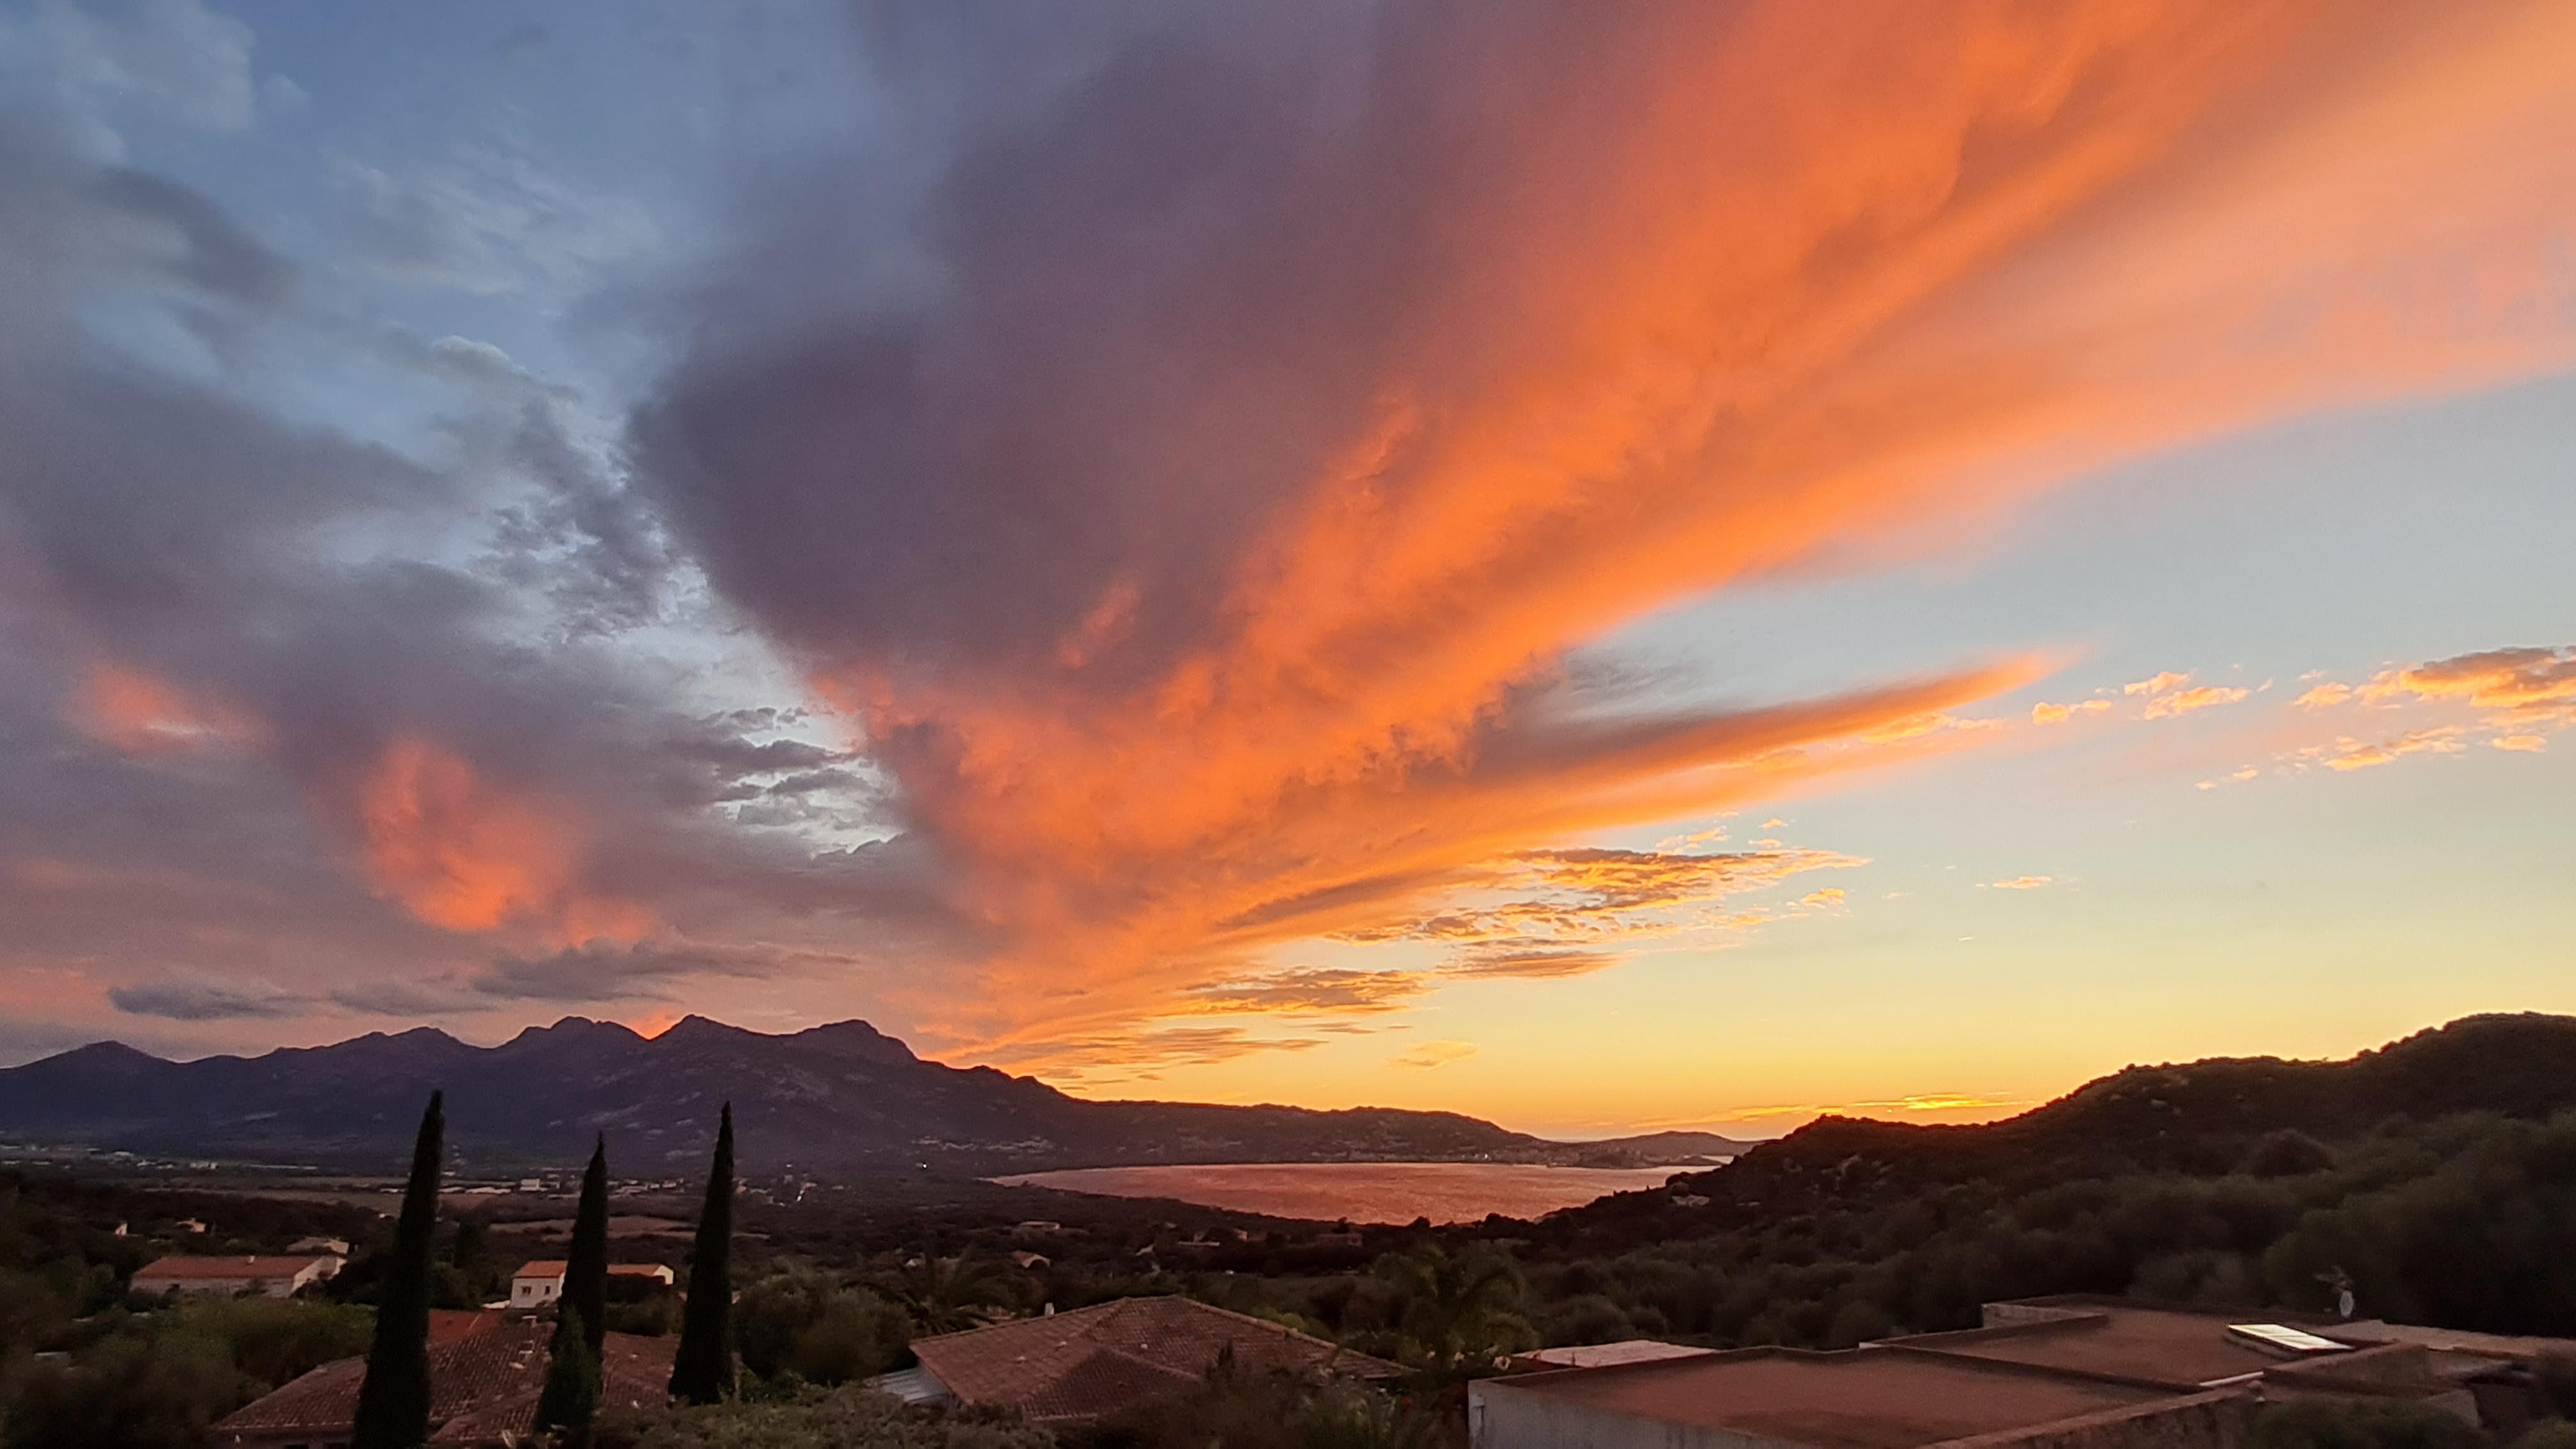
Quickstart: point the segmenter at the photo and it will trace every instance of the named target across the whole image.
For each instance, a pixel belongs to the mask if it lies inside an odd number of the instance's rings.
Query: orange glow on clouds
[[[258,747],[267,738],[264,724],[255,716],[211,694],[190,690],[152,674],[105,659],[90,663],[66,703],[66,721],[92,739],[129,755],[146,756]]]
[[[2345,727],[2329,741],[2295,746],[2274,758],[2274,767],[2292,773],[2317,766],[2340,774],[2375,769],[2411,756],[2460,756],[2478,742],[2509,753],[2545,752],[2550,734],[2576,724],[2576,646],[2494,649],[2383,670],[2359,686],[2324,679],[2290,702],[2301,718],[2333,719]],[[2259,778],[2263,769],[2249,764],[2226,777],[2239,783]],[[2218,780],[2205,780],[2198,788],[2218,789]]]
[[[2248,697],[2249,690],[2239,687],[2199,686],[2159,695],[2149,703],[2145,711],[2145,718],[2153,719],[2173,717],[2212,707],[2240,702]]]
[[[639,939],[655,924],[650,914],[632,903],[589,893],[581,884],[582,831],[573,813],[560,804],[510,793],[482,777],[468,761],[439,743],[404,738],[388,745],[359,789],[356,810],[368,872],[376,889],[424,921],[451,931],[478,932],[529,924],[559,943]]]
[[[1545,705],[1568,651],[1674,599],[1891,541],[1928,517],[1958,518],[2094,466],[2322,404],[2474,386],[2576,359],[2562,298],[2576,152],[2529,138],[2576,133],[2576,8],[2189,4],[1871,8],[1789,3],[1607,16],[1559,113],[1517,109],[1514,77],[1463,75],[1493,166],[1435,203],[1453,210],[1461,246],[1408,314],[1370,416],[1346,429],[1230,568],[1222,607],[1139,678],[1097,672],[1154,596],[1126,575],[1106,576],[1045,667],[976,679],[894,658],[828,661],[816,688],[861,725],[922,827],[958,865],[965,905],[1010,941],[938,1025],[957,1040],[1042,1053],[1050,1040],[1127,1024],[1234,979],[1278,943],[1380,926],[1524,853],[1604,829],[1699,815],[1809,777],[1989,732],[1947,713],[2030,678],[2030,665],[1977,670],[1798,706],[1629,725],[1561,718]],[[2166,674],[2125,687],[2157,719],[2242,701],[2247,691]],[[462,900],[514,899],[529,888],[514,876]],[[2037,707],[2041,725],[2102,705]]]

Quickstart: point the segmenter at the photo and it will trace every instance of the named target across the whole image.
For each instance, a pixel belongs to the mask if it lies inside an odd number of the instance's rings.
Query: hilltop
[[[692,1015],[652,1039],[614,1023],[570,1017],[485,1049],[427,1027],[320,1046],[175,1063],[108,1041],[0,1072],[0,1134],[54,1144],[209,1158],[378,1168],[401,1159],[427,1089],[444,1087],[455,1166],[469,1176],[578,1161],[596,1130],[616,1138],[620,1160],[644,1175],[703,1157],[722,1101],[734,1102],[747,1169],[834,1172],[918,1165],[978,1172],[1065,1166],[1263,1161],[1440,1160],[1619,1163],[1724,1155],[1742,1145],[1696,1133],[1688,1144],[1640,1138],[1677,1156],[1647,1159],[1631,1142],[1554,1143],[1461,1114],[1363,1107],[1345,1110],[1077,1099],[1031,1077],[930,1062],[862,1020],[768,1035]]]
[[[2576,1017],[2527,1013],[2469,1016],[2342,1060],[2225,1058],[2124,1068],[2015,1117],[1978,1125],[1917,1125],[1829,1115],[1748,1151],[1727,1167],[1681,1179],[1682,1192],[1712,1198],[1715,1213],[1751,1220],[1787,1213],[1884,1205],[1960,1182],[2029,1183],[2150,1173],[2280,1175],[2315,1166],[2341,1145],[2411,1124],[2468,1114],[2535,1120],[2576,1108]],[[1625,1223],[1631,1231],[1676,1215],[1666,1193],[1619,1194],[1568,1215],[1569,1224]]]

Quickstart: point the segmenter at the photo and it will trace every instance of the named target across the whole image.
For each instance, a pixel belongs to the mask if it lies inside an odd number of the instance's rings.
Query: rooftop
[[[2092,1415],[2176,1404],[2175,1395],[2150,1388],[2032,1373],[2001,1365],[1875,1348],[1825,1352],[1759,1348],[1485,1381],[1477,1387],[1484,1396],[1532,1394],[1615,1412],[1828,1449],[1913,1449],[1941,1441],[2018,1430]]]
[[[508,1323],[500,1314],[456,1315],[434,1322],[430,1354],[432,1443],[479,1443],[530,1434],[547,1364],[547,1344],[552,1326],[529,1320]],[[309,1431],[320,1437],[352,1425],[365,1359],[352,1357],[324,1364],[218,1422],[207,1442],[221,1447],[240,1434]],[[607,1333],[602,1352],[603,1406],[664,1403],[674,1347],[671,1340]]]
[[[562,1278],[568,1271],[568,1262],[561,1260],[530,1260],[514,1272],[514,1278]],[[608,1273],[635,1276],[651,1275],[656,1276],[672,1271],[665,1265],[641,1263],[612,1263],[607,1266]]]
[[[1256,1318],[1179,1297],[1127,1298],[1083,1309],[916,1340],[911,1346],[923,1365],[964,1404],[1014,1406],[1033,1421],[1093,1418],[1195,1385],[1228,1347],[1237,1366],[1247,1371],[1326,1371],[1370,1379],[1398,1374],[1396,1366]]]
[[[328,1261],[329,1255],[291,1254],[285,1255],[209,1256],[168,1256],[156,1260],[136,1272],[137,1278],[204,1279],[263,1279],[290,1276],[318,1262]]]
[[[2233,1329],[2250,1321],[2247,1316],[2103,1298],[2066,1297],[1997,1306],[2054,1310],[2050,1317],[1970,1330],[1915,1335],[1890,1342],[1896,1348],[2105,1377],[2180,1391],[2204,1387],[2283,1367],[2295,1354],[2261,1347]],[[2329,1331],[2314,1323],[2298,1323],[2310,1332]]]

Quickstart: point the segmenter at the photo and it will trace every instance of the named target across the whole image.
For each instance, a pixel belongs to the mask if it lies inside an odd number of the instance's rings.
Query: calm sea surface
[[[1359,1223],[1406,1223],[1427,1215],[1435,1223],[1479,1220],[1491,1212],[1526,1220],[1616,1192],[1660,1186],[1673,1175],[1693,1168],[1597,1169],[1497,1163],[1322,1163],[1115,1167],[1053,1171],[1002,1177],[994,1181],[1121,1197],[1160,1197],[1227,1209],[1322,1221],[1346,1218]]]

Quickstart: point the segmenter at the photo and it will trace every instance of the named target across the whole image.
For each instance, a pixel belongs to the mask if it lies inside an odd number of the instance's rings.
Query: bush
[[[210,1335],[175,1333],[156,1337],[122,1336],[108,1340],[69,1368],[34,1368],[16,1388],[7,1426],[7,1449],[198,1449],[211,1423],[251,1398],[257,1386],[234,1367],[222,1341]]]
[[[897,1367],[908,1354],[910,1322],[900,1308],[865,1290],[842,1289],[831,1293],[822,1303],[820,1313],[796,1335],[789,1353],[788,1368],[810,1382],[834,1386]]]
[[[2259,1140],[2240,1166],[2240,1171],[2255,1177],[2276,1177],[2297,1176],[2325,1170],[2333,1166],[2335,1159],[2331,1150],[2311,1136],[2295,1130],[2284,1129],[2267,1134]]]
[[[2398,1400],[2319,1400],[2272,1405],[2261,1411],[2248,1438],[2247,1449],[2484,1449],[2486,1439],[2477,1429],[2449,1412],[2423,1403]]]
[[[843,1286],[830,1276],[802,1267],[765,1277],[745,1290],[735,1308],[736,1335],[745,1368],[766,1378],[791,1372],[804,1380],[829,1386],[899,1367],[907,1357],[912,1324],[902,1309],[868,1289]]]
[[[807,1449],[820,1444],[850,1449],[1054,1449],[1049,1433],[1006,1417],[971,1412],[936,1416],[909,1410],[887,1396],[859,1387],[826,1394],[809,1393],[791,1402],[738,1402],[676,1410],[615,1410],[603,1412],[593,1426],[592,1449]]]

